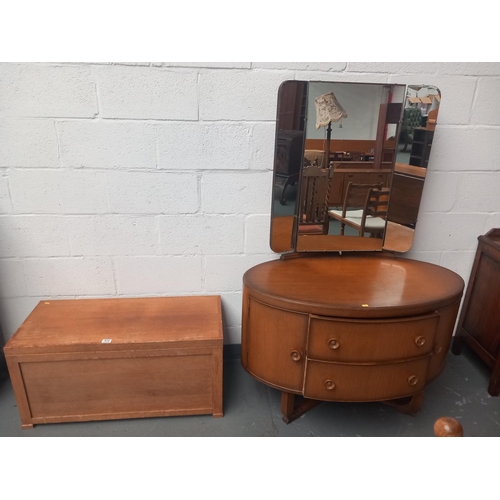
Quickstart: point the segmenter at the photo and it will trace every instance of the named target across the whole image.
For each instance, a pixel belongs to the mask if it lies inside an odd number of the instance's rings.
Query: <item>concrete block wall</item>
[[[253,265],[277,257],[268,246],[277,87],[288,78],[363,82],[428,83],[442,90],[442,103],[414,246],[408,257],[440,264],[455,271],[467,281],[479,235],[500,224],[500,116],[498,102],[500,91],[500,63],[240,63],[0,63],[0,324],[4,340],[9,339],[39,300],[60,298],[216,294],[222,295],[226,344],[240,343],[242,273]]]

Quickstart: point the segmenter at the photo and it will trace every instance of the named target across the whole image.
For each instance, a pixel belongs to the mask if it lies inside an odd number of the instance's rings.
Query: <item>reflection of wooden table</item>
[[[426,176],[427,169],[421,167],[395,162],[395,172],[419,178],[425,178]]]
[[[464,285],[460,276],[442,267],[422,262],[387,255],[366,253],[353,255],[310,257],[271,261],[251,268],[243,276],[242,366],[258,380],[282,392],[282,411],[285,422],[290,422],[321,401],[355,402],[368,401],[385,401],[403,412],[414,413],[419,409],[425,386],[443,370]],[[295,405],[297,395],[306,399]]]
[[[349,183],[364,184],[375,184],[382,183],[383,187],[389,186],[392,170],[388,169],[374,169],[372,164],[365,162],[339,162],[334,164],[334,172],[331,185],[329,200],[329,206],[342,206]]]
[[[388,219],[393,222],[411,227],[415,227],[417,221],[419,208],[424,185],[426,170],[425,168],[398,163],[396,163],[391,185],[391,195],[389,207]]]
[[[373,161],[375,156],[374,153],[368,152],[353,152],[353,153],[337,151],[331,151],[329,156],[331,161]]]

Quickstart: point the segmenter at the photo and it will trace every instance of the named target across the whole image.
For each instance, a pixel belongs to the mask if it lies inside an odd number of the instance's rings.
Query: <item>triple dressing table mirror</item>
[[[441,97],[440,91],[435,86],[338,82],[286,81],[278,91],[270,246],[282,258],[254,266],[243,276],[242,366],[256,379],[280,391],[283,420],[289,423],[322,402],[383,402],[404,413],[415,414],[421,406],[425,386],[439,375],[444,367],[464,287],[462,277],[440,266],[400,257],[412,246]]]

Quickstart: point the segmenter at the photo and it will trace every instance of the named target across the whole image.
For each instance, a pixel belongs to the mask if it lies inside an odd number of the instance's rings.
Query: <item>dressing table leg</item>
[[[323,402],[323,401],[307,399],[303,399],[299,404],[295,405],[295,395],[291,393],[285,392],[283,390],[281,398],[281,411],[283,415],[283,421],[287,424],[295,420],[311,409],[317,406]]]
[[[415,415],[419,410],[423,401],[424,390],[412,396],[407,398],[403,398],[389,401],[384,401],[384,405],[385,404],[392,407],[401,413],[412,415]]]

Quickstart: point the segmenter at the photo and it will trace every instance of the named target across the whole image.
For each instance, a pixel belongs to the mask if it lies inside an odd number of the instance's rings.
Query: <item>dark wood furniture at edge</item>
[[[464,286],[462,278],[450,270],[427,263],[395,257],[391,254],[356,253],[358,254],[300,256],[276,260],[257,265],[246,272],[243,278],[242,365],[256,379],[281,391],[283,420],[288,423],[323,401],[353,402],[382,401],[405,413],[415,413],[420,407],[425,386],[443,370]]]
[[[223,341],[220,296],[55,300],[40,302],[6,345],[4,350],[23,428],[32,428],[35,424],[182,415],[211,414],[215,417],[223,417],[222,355]]]
[[[500,392],[500,228],[496,228],[478,237],[478,245],[457,327],[451,352],[458,355],[461,351],[464,344],[479,356],[492,370],[488,391],[491,396],[498,396]]]
[[[391,197],[389,211],[389,220],[408,227],[415,228],[418,219],[418,215],[426,174],[426,168],[407,165],[396,162],[391,184]]]
[[[284,86],[280,95],[280,99],[279,114],[277,118],[277,123],[278,131],[276,147],[275,176],[275,186],[280,189],[279,201],[282,205],[286,205],[286,191],[288,186],[298,183],[302,159],[302,150],[304,138],[305,117],[306,109],[306,91],[307,87],[305,82],[293,81]]]
[[[303,139],[303,132],[290,130],[290,131],[279,131],[277,142],[277,150],[275,170],[276,170],[275,181],[275,186],[280,189],[279,201],[282,205],[286,205],[286,193],[287,187],[296,184],[299,179],[299,175],[301,164],[301,154]]]
[[[414,135],[412,144],[412,148],[410,156],[409,164],[415,166],[427,168],[434,134],[434,130],[421,127],[416,127],[413,132]]]

